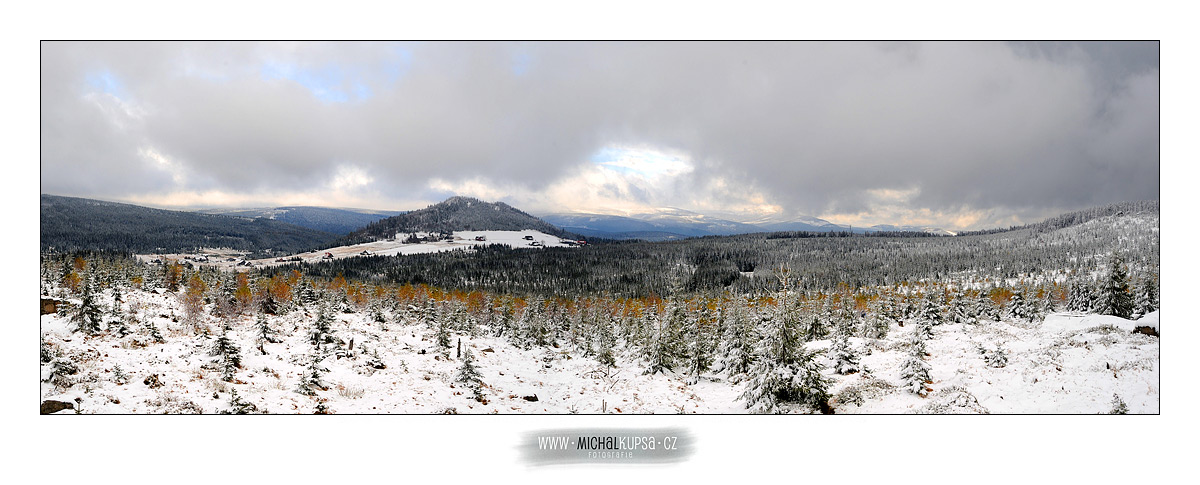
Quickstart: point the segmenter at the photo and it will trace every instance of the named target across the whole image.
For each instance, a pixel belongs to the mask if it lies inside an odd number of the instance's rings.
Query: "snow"
[[[50,365],[42,364],[42,398],[76,402],[83,413],[214,413],[229,409],[230,390],[262,411],[273,413],[312,413],[319,402],[335,413],[438,413],[450,408],[459,413],[744,413],[743,385],[731,383],[725,375],[709,373],[692,385],[680,374],[643,375],[645,365],[631,349],[617,348],[618,365],[611,369],[567,346],[521,350],[502,337],[455,335],[474,354],[485,385],[486,404],[470,399],[471,392],[453,379],[460,364],[452,347],[444,357],[437,349],[432,328],[391,315],[386,330],[363,311],[332,314],[335,336],[355,342],[353,353],[345,358],[330,356],[321,363],[328,388],[311,397],[295,392],[312,350],[306,335],[316,317],[313,309],[267,318],[271,327],[280,332],[282,342],[264,344],[265,356],[256,347],[253,316],[228,318],[243,360],[233,383],[222,381],[209,353],[221,320],[209,316],[205,324],[211,335],[196,334],[183,321],[183,308],[176,293],[126,291],[125,311],[134,313],[142,324],[155,323],[166,343],[152,343],[140,324],[124,339],[110,333],[85,337],[59,313],[41,316],[42,337],[49,347],[79,366],[76,374],[51,380]],[[1116,394],[1127,404],[1130,413],[1159,413],[1159,338],[1131,332],[1132,326],[1158,322],[1156,311],[1136,322],[1097,315],[1052,314],[1041,323],[991,322],[937,325],[927,346],[933,391],[925,398],[904,390],[898,373],[908,351],[903,343],[914,326],[892,325],[885,340],[850,338],[851,347],[860,354],[863,372],[843,376],[834,374],[828,354],[824,358],[836,413],[1107,413]],[[1009,354],[1007,366],[987,367],[981,352],[999,346]],[[376,370],[366,363],[374,351],[387,366]],[[117,365],[130,378],[123,385],[114,381]],[[828,339],[808,343],[811,350],[829,349]],[[863,398],[860,406],[846,399],[854,390]],[[144,382],[155,374],[163,386],[153,388]],[[111,306],[111,294],[105,291],[102,301]]]
[[[544,247],[578,247],[562,241],[559,237],[532,230],[520,231],[454,231],[452,240],[417,243],[404,243],[407,233],[398,234],[393,241],[384,240],[338,247],[311,252],[253,260],[246,260],[255,267],[265,267],[293,263],[293,261],[276,261],[280,258],[287,259],[299,256],[303,262],[313,263],[322,261],[327,252],[337,259],[359,256],[365,251],[372,255],[388,256],[417,254],[459,250],[471,250],[479,246],[499,244],[521,249],[536,249]],[[245,268],[237,265],[241,260],[242,254],[228,249],[205,249],[202,253],[216,256],[203,263],[192,261],[193,264],[216,267],[233,271],[241,271]],[[177,254],[136,255],[142,262],[149,262],[157,259],[180,262],[193,255]],[[485,236],[487,241],[475,241],[476,236]],[[538,242],[539,246],[530,246],[531,242]],[[418,232],[418,237],[427,235]],[[231,257],[236,261],[228,261]],[[528,235],[532,240],[525,239]]]

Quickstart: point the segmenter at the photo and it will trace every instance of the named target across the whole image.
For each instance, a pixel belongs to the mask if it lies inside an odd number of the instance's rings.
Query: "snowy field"
[[[312,413],[320,408],[333,413],[746,413],[741,384],[730,383],[723,373],[708,373],[692,385],[685,376],[669,373],[644,375],[645,363],[631,350],[617,347],[617,366],[607,367],[567,346],[522,350],[500,337],[454,334],[451,347],[444,355],[435,344],[434,329],[389,312],[386,329],[365,311],[331,314],[333,335],[354,345],[342,356],[330,355],[318,363],[325,388],[310,396],[296,391],[310,364],[313,346],[306,337],[316,317],[314,308],[266,318],[269,326],[278,333],[280,342],[259,344],[254,316],[232,317],[229,336],[239,349],[242,361],[231,382],[224,381],[211,350],[220,331],[219,320],[209,317],[204,325],[210,335],[198,334],[183,321],[184,310],[177,293],[128,291],[121,308],[139,321],[124,338],[111,331],[87,337],[61,314],[42,315],[43,356],[41,398],[75,404],[63,413],[214,413],[232,410],[233,392],[260,413]],[[1159,413],[1159,337],[1131,332],[1135,326],[1158,327],[1158,311],[1135,322],[1115,317],[1056,313],[1037,323],[992,322],[936,325],[927,349],[932,381],[929,395],[923,398],[904,389],[899,373],[906,351],[903,344],[915,326],[892,324],[885,340],[849,339],[861,358],[864,371],[844,376],[832,373],[833,362],[823,355],[835,413],[1106,413],[1114,408],[1114,394],[1134,413]],[[483,403],[454,378],[461,365],[456,348],[460,338],[463,351],[471,350],[482,377]],[[1007,351],[1007,363],[1001,367],[988,366],[983,354],[1000,346]],[[809,342],[810,349],[828,348],[830,340]],[[99,298],[105,306],[114,304],[109,289]],[[148,329],[152,324],[164,342],[155,342]],[[76,368],[64,370],[54,363],[69,360]]]
[[[270,258],[245,260],[240,252],[224,249],[205,249],[202,253],[209,256],[205,262],[198,262],[192,259],[193,264],[243,272],[248,268],[237,264],[244,261],[256,267],[267,267],[286,263],[276,260],[298,257],[304,262],[312,263],[327,259],[325,254],[329,252],[333,260],[363,255],[364,251],[371,255],[391,256],[438,252],[472,248],[494,244],[506,245],[514,248],[577,247],[557,237],[533,230],[516,231],[455,231],[452,240],[434,241],[418,243],[403,243],[408,234],[398,234],[394,240],[385,240],[337,247],[324,250]],[[169,254],[149,254],[137,255],[138,260],[149,262],[157,259],[179,262],[198,255],[173,253]],[[417,236],[427,236],[423,232]],[[479,237],[485,238],[480,242]]]

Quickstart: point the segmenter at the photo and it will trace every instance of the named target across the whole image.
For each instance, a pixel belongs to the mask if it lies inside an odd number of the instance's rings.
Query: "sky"
[[[532,213],[579,212],[630,214],[671,206],[743,220],[785,220],[809,214],[842,224],[911,224],[965,230],[1032,222],[1063,212],[1115,202],[1159,198],[1159,43],[829,42],[556,43],[552,42],[247,43],[241,42],[42,42],[41,47],[41,192],[172,208],[308,205],[396,210],[417,209],[457,194],[502,201]]]

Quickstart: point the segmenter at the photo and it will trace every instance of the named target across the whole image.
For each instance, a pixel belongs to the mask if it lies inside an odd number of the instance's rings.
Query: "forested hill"
[[[129,252],[177,252],[205,248],[231,248],[261,255],[298,252],[333,241],[336,235],[268,219],[255,219],[156,209],[133,205],[96,200],[42,194],[40,204],[41,248],[64,251],[79,250],[111,250]]]
[[[253,218],[261,217],[338,235],[345,235],[355,230],[360,229],[371,223],[401,213],[394,211],[374,211],[370,210],[299,206],[254,209],[209,209],[197,211],[202,213]]]
[[[1158,216],[1160,212],[1160,205],[1158,200],[1148,200],[1144,201],[1128,201],[1061,214],[1040,222],[1006,228],[999,228],[976,231],[962,232],[960,236],[991,234],[1029,229],[1039,232],[1046,232],[1078,225],[1097,219],[1109,216],[1118,216],[1142,214]]]
[[[533,230],[562,237],[579,237],[502,202],[488,203],[475,198],[456,196],[426,208],[391,217],[377,221],[349,234],[345,241],[359,242],[391,237],[399,233],[432,232],[450,233],[456,231],[500,230],[504,231]]]

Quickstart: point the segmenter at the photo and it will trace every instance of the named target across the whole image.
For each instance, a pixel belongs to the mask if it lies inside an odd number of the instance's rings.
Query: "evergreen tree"
[[[1012,295],[1007,308],[1010,318],[1019,321],[1024,321],[1031,322],[1036,318],[1036,314],[1027,299],[1025,298],[1023,288],[1017,287],[1012,291]]]
[[[96,299],[96,294],[92,277],[89,275],[84,277],[84,281],[82,286],[81,303],[75,308],[71,319],[77,326],[78,331],[90,334],[95,334],[101,332],[101,315],[102,311]]]
[[[1068,300],[1066,310],[1072,312],[1086,313],[1090,310],[1091,302],[1090,288],[1088,284],[1080,279],[1076,279],[1071,283],[1068,295]]]
[[[915,394],[924,397],[928,392],[926,385],[931,379],[929,366],[924,359],[926,353],[925,340],[921,333],[915,330],[909,337],[909,354],[901,366],[901,379],[907,389]]]
[[[760,342],[756,357],[746,388],[740,399],[745,401],[748,408],[758,412],[776,413],[784,411],[787,404],[800,404],[823,413],[832,412],[828,405],[830,380],[822,375],[824,367],[818,358],[820,351],[808,351],[805,347],[802,332],[795,319],[785,318],[778,313],[766,323],[763,338]]]
[[[665,371],[673,371],[683,353],[681,346],[682,330],[688,318],[688,311],[674,298],[670,298],[662,316],[653,319],[648,323],[653,326],[648,328],[649,334],[644,351],[644,355],[648,362],[645,374],[653,374]],[[648,314],[654,312],[647,310]]]
[[[318,314],[313,326],[309,333],[309,341],[315,348],[319,349],[322,345],[336,342],[332,334],[332,318],[329,314],[329,310],[327,306],[321,305],[318,310]]]
[[[278,332],[271,328],[264,313],[259,313],[257,317],[255,330],[260,344],[264,342],[269,343],[280,343],[279,339],[275,337]]]
[[[1124,318],[1130,318],[1134,309],[1134,299],[1129,287],[1129,282],[1124,262],[1120,256],[1114,253],[1110,259],[1106,276],[1101,282],[1100,301],[1099,313],[1103,315],[1112,315]]]
[[[973,305],[961,291],[955,290],[952,294],[949,304],[949,320],[955,323],[973,324],[978,322],[972,310]]]
[[[222,327],[222,331],[210,351],[210,355],[217,356],[217,362],[222,372],[222,379],[228,382],[232,382],[236,370],[241,366],[241,359],[239,346],[228,335],[231,329],[227,320]]]
[[[466,349],[462,356],[462,362],[455,381],[464,383],[472,390],[474,399],[481,401],[483,399],[481,375],[474,363],[474,357],[470,349]]]
[[[741,382],[750,371],[754,361],[754,350],[756,343],[754,336],[754,317],[750,315],[748,304],[744,297],[739,296],[732,302],[730,310],[726,314],[728,320],[725,326],[725,332],[719,347],[720,358],[719,363],[720,370],[724,371],[731,382],[736,383]]]
[[[1137,298],[1135,304],[1136,313],[1141,317],[1158,309],[1159,302],[1157,285],[1152,277],[1147,276],[1142,279],[1138,287]]]
[[[858,355],[854,352],[850,345],[848,332],[836,332],[833,338],[832,351],[832,357],[835,364],[834,368],[836,373],[843,375],[856,373],[860,370],[859,359]]]
[[[918,320],[926,322],[931,325],[941,325],[944,321],[941,306],[941,296],[931,288],[921,300],[916,315]]]
[[[322,372],[326,372],[321,366],[322,358],[319,353],[315,353],[310,357],[310,362],[300,380],[297,391],[302,394],[311,396],[316,394],[317,390],[323,391],[328,389],[324,383],[322,377]]]
[[[1007,352],[999,343],[994,350],[985,352],[984,357],[984,361],[989,367],[1000,368],[1005,367],[1008,361]]]
[[[257,412],[257,407],[251,403],[245,401],[240,397],[235,389],[231,389],[230,392],[230,402],[229,400],[230,409],[221,411],[220,414],[230,414],[243,415]]]
[[[688,371],[691,377],[689,381],[694,384],[699,381],[700,375],[711,367],[713,363],[713,353],[715,345],[714,339],[711,334],[712,328],[704,302],[700,302],[702,308],[699,316],[688,316],[685,321],[684,338],[686,345],[684,352],[687,363]]]
[[[994,321],[999,321],[1001,317],[1000,309],[990,297],[988,291],[981,291],[976,299],[976,305],[975,312],[979,321],[987,320]]]

